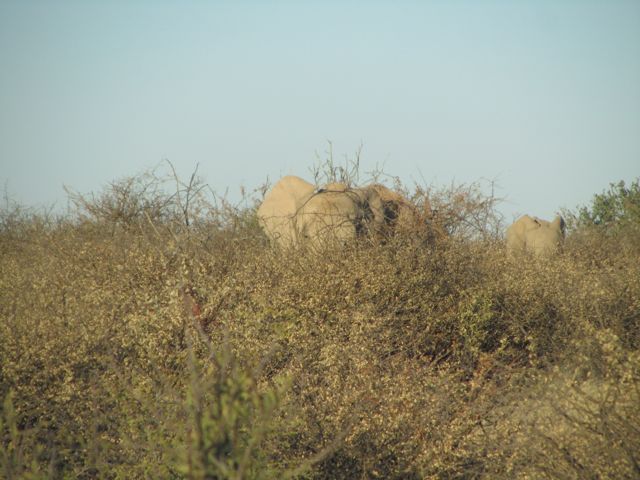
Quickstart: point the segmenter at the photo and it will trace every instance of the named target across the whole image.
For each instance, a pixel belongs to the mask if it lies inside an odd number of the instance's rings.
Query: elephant
[[[530,252],[539,257],[547,257],[561,250],[565,236],[565,223],[562,217],[558,216],[551,222],[534,217],[524,215],[512,224],[506,231],[506,243],[507,251],[511,254],[515,254],[521,252]]]
[[[304,202],[314,194],[315,186],[299,177],[295,176],[285,176],[277,182],[266,196],[257,211],[258,222],[267,236],[272,242],[281,246],[292,246],[297,243],[298,231],[296,224],[297,214]]]
[[[273,243],[282,247],[294,246],[305,244],[317,247],[324,242],[343,244],[358,237],[370,236],[384,238],[401,228],[411,231],[423,220],[413,205],[399,194],[380,184],[373,184],[362,187],[350,187],[344,183],[336,182],[327,184],[317,189],[313,185],[298,177],[288,176],[282,178],[265,197],[257,212],[260,225]]]
[[[382,233],[393,224],[398,214],[399,208],[398,195],[381,185],[376,184],[364,187],[350,187],[343,183],[333,182],[316,189],[313,185],[298,177],[286,176],[276,183],[257,210],[258,221],[268,238],[276,245],[283,247],[295,246],[304,243],[318,244],[330,240],[336,240],[341,243],[369,233]]]

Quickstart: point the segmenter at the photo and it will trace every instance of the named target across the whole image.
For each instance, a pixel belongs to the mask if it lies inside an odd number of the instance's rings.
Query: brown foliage
[[[240,209],[223,202],[206,207],[198,202],[199,214],[184,208],[185,190],[172,215],[121,217],[115,225],[101,209],[100,218],[50,218],[6,212],[0,235],[0,394],[12,396],[0,415],[0,472],[75,478],[351,478],[631,478],[638,475],[639,432],[640,254],[631,241],[626,250],[614,249],[611,239],[572,233],[562,256],[512,263],[505,255],[493,198],[472,187],[401,192],[425,221],[436,222],[444,234],[425,239],[422,219],[416,229],[400,230],[382,242],[362,240],[342,249],[310,254],[302,250],[278,251],[269,247],[255,220],[255,201]]]

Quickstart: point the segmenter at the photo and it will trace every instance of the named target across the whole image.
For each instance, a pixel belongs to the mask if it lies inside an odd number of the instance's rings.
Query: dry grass
[[[2,212],[0,234],[0,397],[5,399],[0,417],[0,476],[7,478],[619,478],[640,477],[640,240],[634,230],[618,237],[577,230],[569,238],[565,254],[547,261],[510,261],[504,254],[494,202],[474,186],[432,191],[418,189],[409,196],[420,210],[428,200],[439,213],[437,228],[449,235],[404,231],[384,241],[363,241],[344,250],[315,254],[270,249],[255,220],[255,205],[232,206],[223,201],[208,202],[195,177],[168,196],[146,177],[118,182],[96,199],[75,195],[78,210],[61,218],[8,205]]]

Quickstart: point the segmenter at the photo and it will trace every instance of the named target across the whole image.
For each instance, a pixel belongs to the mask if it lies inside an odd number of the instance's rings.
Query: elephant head
[[[519,252],[530,252],[539,257],[543,257],[551,255],[559,251],[564,241],[565,233],[565,223],[562,217],[558,216],[551,222],[534,217],[524,215],[515,222],[507,229],[506,236],[506,240],[507,250],[512,254]]]
[[[296,224],[299,240],[317,246],[323,243],[334,243],[343,244],[365,234],[377,220],[376,216],[381,209],[381,202],[376,193],[365,188],[351,188],[342,183],[331,183],[320,188],[304,200],[296,216]]]
[[[400,233],[408,238],[417,239],[431,243],[436,240],[446,238],[448,234],[437,217],[437,213],[432,207],[428,198],[424,198],[420,208],[400,194],[380,184],[374,184],[365,188],[374,189],[380,199],[382,207],[381,221],[376,222],[383,227],[381,231],[386,235]]]
[[[273,243],[283,247],[294,246],[297,242],[297,215],[299,210],[308,198],[314,194],[315,186],[296,176],[286,176],[279,180],[265,197],[257,211],[258,221],[265,233]]]

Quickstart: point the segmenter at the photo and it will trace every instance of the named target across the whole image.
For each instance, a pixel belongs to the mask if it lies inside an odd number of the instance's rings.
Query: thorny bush
[[[362,240],[336,252],[279,251],[269,246],[255,219],[256,197],[235,206],[218,197],[207,201],[207,191],[195,176],[168,195],[147,176],[116,182],[99,197],[72,196],[77,209],[62,217],[9,205],[0,212],[0,433],[0,477],[15,478],[638,478],[640,443],[640,251],[637,225],[623,231],[626,249],[614,249],[615,236],[575,228],[562,255],[546,260],[506,258],[500,237],[503,227],[492,196],[476,185],[440,189],[418,188],[411,192],[395,184],[418,209],[435,211],[428,222],[380,242]],[[424,235],[428,228],[440,228],[444,235]]]

